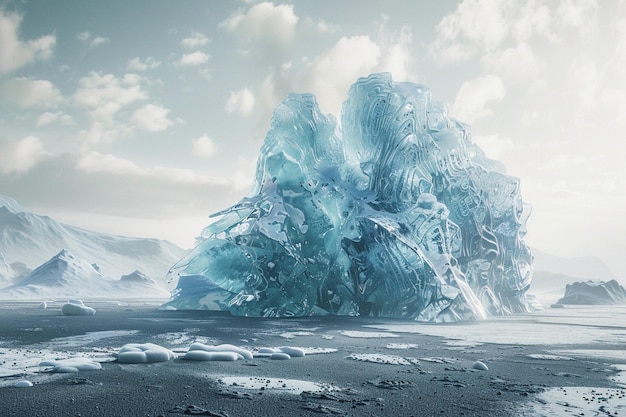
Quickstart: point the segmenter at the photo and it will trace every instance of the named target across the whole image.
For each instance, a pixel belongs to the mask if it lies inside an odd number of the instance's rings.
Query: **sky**
[[[183,2],[156,0],[56,1],[0,0],[0,194],[11,196],[28,209],[80,227],[117,234],[167,239],[189,249],[203,227],[213,221],[208,216],[237,202],[250,191],[259,149],[269,126],[272,109],[290,92],[315,94],[323,112],[338,116],[350,85],[360,77],[376,72],[391,71],[394,80],[420,83],[430,87],[433,98],[447,104],[452,117],[472,126],[473,139],[489,156],[504,163],[507,173],[520,179],[523,199],[533,207],[525,242],[539,250],[563,257],[598,256],[618,275],[626,275],[622,260],[626,246],[626,70],[626,0],[511,0],[415,1],[332,0],[277,2],[187,0]]]

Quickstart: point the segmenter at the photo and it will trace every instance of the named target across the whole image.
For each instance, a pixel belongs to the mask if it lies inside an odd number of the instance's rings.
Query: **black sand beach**
[[[193,311],[159,311],[156,304],[124,306],[85,301],[97,310],[96,315],[85,317],[62,316],[59,302],[44,310],[37,309],[37,303],[5,303],[0,308],[0,360],[6,369],[14,365],[17,375],[0,378],[0,416],[162,416],[197,415],[220,416],[288,416],[329,415],[352,416],[502,416],[523,415],[524,405],[533,401],[536,395],[547,388],[568,386],[617,387],[610,377],[617,372],[607,362],[581,357],[570,360],[557,360],[541,357],[550,347],[541,345],[519,346],[496,344],[449,344],[447,339],[419,334],[396,333],[393,338],[364,325],[395,322],[387,319],[322,317],[287,319],[239,318],[213,312]],[[309,354],[305,357],[279,361],[261,358],[231,362],[198,362],[179,359],[155,364],[119,364],[112,353],[127,343],[155,343],[181,354],[198,338],[217,344],[228,343],[250,349],[275,346],[290,346],[337,349],[330,353]],[[52,343],[58,358],[68,357],[64,352],[85,353],[101,352],[103,357],[110,356],[100,370],[66,374],[52,374],[44,368],[19,369],[19,363],[5,363],[15,353],[41,359],[52,359],[45,349]],[[289,389],[297,384],[293,379],[323,384],[327,389],[298,391]],[[71,338],[93,332],[111,332],[109,337],[73,343]],[[378,358],[383,361],[400,357],[402,364],[375,363],[357,359]],[[21,389],[5,382],[23,380],[34,381],[34,386]],[[475,361],[482,361],[490,369],[478,370],[473,368]],[[248,379],[249,385],[228,381]],[[372,332],[370,337],[348,332]]]

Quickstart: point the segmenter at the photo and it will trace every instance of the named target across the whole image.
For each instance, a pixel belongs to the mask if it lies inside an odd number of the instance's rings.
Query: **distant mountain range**
[[[17,297],[59,296],[64,297],[98,297],[142,296],[147,297],[164,296],[175,287],[176,282],[166,283],[166,276],[168,269],[188,252],[170,242],[156,239],[127,237],[95,232],[64,224],[49,217],[28,212],[12,198],[0,194],[0,298]],[[533,248],[534,264],[534,278],[529,292],[536,295],[544,304],[555,301],[563,295],[566,285],[577,281],[596,280],[609,280],[613,278],[611,271],[600,259],[593,257],[582,257],[569,259],[551,255]]]
[[[185,255],[187,251],[168,241],[149,238],[139,238],[119,236],[91,231],[65,224],[48,217],[28,212],[12,198],[0,194],[0,298],[4,287],[13,286],[12,292],[16,291],[15,284],[53,286],[51,281],[40,282],[45,277],[52,281],[54,266],[65,262],[70,265],[69,270],[60,269],[56,276],[58,280],[72,279],[80,277],[91,283],[101,283],[94,278],[97,274],[100,279],[119,280],[119,278],[137,271],[154,280],[156,285],[169,290],[173,289],[176,283],[166,283],[166,274],[170,267]],[[42,267],[47,272],[42,276]]]
[[[169,292],[138,270],[119,279],[112,279],[105,276],[97,269],[97,265],[90,264],[83,260],[76,257],[67,250],[62,250],[57,254],[16,283],[0,290],[0,298],[113,298],[165,298],[169,297]]]

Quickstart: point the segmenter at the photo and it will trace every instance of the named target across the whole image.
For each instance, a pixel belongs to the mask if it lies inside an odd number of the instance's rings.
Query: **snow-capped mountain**
[[[170,242],[156,239],[127,237],[95,232],[64,224],[49,217],[28,212],[10,197],[0,195],[0,251],[4,258],[4,262],[10,267],[15,262],[20,262],[30,269],[36,268],[64,249],[72,253],[77,257],[89,263],[97,263],[100,271],[104,276],[117,278],[138,269],[154,279],[161,285],[171,289],[175,283],[167,285],[165,276],[170,267],[185,255],[186,251]],[[4,277],[4,281],[15,282],[15,273],[13,277]],[[0,275],[4,275],[2,263],[0,261]]]
[[[105,276],[91,264],[81,259],[64,249],[33,271],[20,281],[0,291],[0,298],[113,298],[117,299],[128,298],[168,298],[169,292],[161,287],[153,280],[139,271],[135,271],[131,276],[137,276],[137,279],[129,278],[117,280]]]

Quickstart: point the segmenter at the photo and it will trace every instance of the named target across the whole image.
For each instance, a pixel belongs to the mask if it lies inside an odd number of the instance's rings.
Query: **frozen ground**
[[[251,415],[436,415],[479,416],[626,415],[626,355],[623,348],[626,338],[625,307],[577,307],[545,310],[534,314],[493,319],[483,322],[432,325],[381,319],[319,317],[277,320],[238,318],[211,312],[159,311],[156,303],[133,304],[103,301],[86,303],[98,312],[92,316],[65,316],[61,313],[62,301],[48,303],[48,309],[38,309],[39,302],[4,302],[0,308],[0,415],[44,415],[119,416],[125,415],[170,416],[194,414],[220,416]],[[123,363],[117,357],[129,347],[146,350],[163,348],[168,354],[163,362]],[[218,351],[218,355],[200,355],[200,360],[184,359],[192,347]],[[478,361],[486,365],[487,371],[474,366]]]

